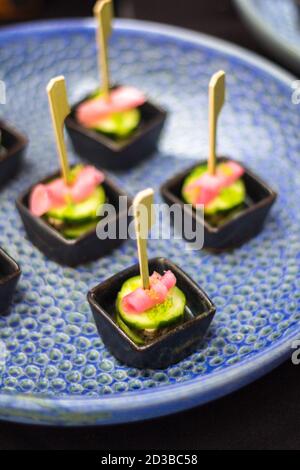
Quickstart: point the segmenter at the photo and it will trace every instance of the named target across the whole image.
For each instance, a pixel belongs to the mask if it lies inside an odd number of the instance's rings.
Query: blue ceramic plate
[[[295,70],[300,70],[300,14],[297,10],[294,0],[234,0],[238,9],[249,26],[261,41],[263,45],[269,49],[278,59]]]
[[[10,316],[0,319],[1,368],[0,387],[0,417],[4,419],[22,422],[59,425],[86,425],[127,422],[165,415],[216,399],[260,377],[291,355],[291,341],[300,333],[299,290],[300,228],[299,111],[291,102],[290,76],[255,56],[223,42],[175,28],[131,21],[117,21],[111,44],[111,65],[114,81],[136,85],[168,109],[171,115],[161,143],[160,152],[154,159],[127,173],[112,177],[132,195],[147,186],[158,188],[164,180],[207,154],[207,88],[210,75],[221,68],[228,72],[228,103],[222,115],[219,139],[220,153],[231,155],[256,171],[279,192],[279,198],[261,235],[233,253],[218,255],[188,251],[185,242],[178,240],[150,242],[150,257],[163,255],[179,265],[206,290],[217,306],[218,311],[203,347],[180,363],[162,371],[141,371],[121,365],[106,350],[98,336],[86,298],[87,291],[104,279],[137,262],[135,242],[128,242],[110,256],[78,269],[63,268],[45,258],[25,237],[23,228],[15,209],[14,201],[18,194],[58,167],[45,90],[48,80],[56,74],[66,74],[71,102],[75,101],[98,84],[93,24],[88,19],[22,26],[0,32],[1,77],[7,84],[7,104],[0,113],[28,134],[31,141],[26,165],[22,173],[0,193],[0,245],[20,262],[23,272]],[[73,162],[77,158],[70,152]]]

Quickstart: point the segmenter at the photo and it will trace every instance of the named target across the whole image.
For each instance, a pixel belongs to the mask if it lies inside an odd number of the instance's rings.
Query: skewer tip
[[[152,197],[154,196],[154,192],[153,188],[148,188],[144,190],[143,190],[136,194],[135,198],[134,199],[134,205],[137,205],[146,198]]]
[[[93,11],[95,16],[98,16],[101,12],[102,8],[103,10],[104,5],[112,3],[111,2],[111,0],[97,0],[97,1],[94,6]]]
[[[215,86],[220,79],[224,78],[225,81],[226,74],[225,71],[221,70],[217,72],[211,77],[211,79],[209,85],[210,88],[215,87]]]
[[[52,90],[55,85],[60,82],[65,82],[65,77],[62,75],[55,77],[50,80],[47,85],[46,89],[48,93]]]

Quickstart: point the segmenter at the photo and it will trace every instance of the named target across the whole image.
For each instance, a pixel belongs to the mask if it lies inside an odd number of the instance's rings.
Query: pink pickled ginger
[[[115,89],[110,92],[109,99],[107,100],[100,96],[100,97],[89,99],[78,106],[76,114],[77,119],[80,124],[88,128],[93,127],[100,121],[105,118],[114,113],[127,111],[138,107],[145,103],[146,99],[144,94],[136,88],[128,86],[122,86]]]
[[[122,299],[122,308],[128,313],[137,314],[142,313],[154,307],[159,304],[163,303],[166,299],[168,295],[169,290],[173,288],[176,284],[176,278],[174,274],[170,270],[165,272],[163,276],[155,272],[154,272],[150,278],[150,289],[139,288],[129,294]]]
[[[64,205],[70,200],[75,203],[79,203],[91,196],[94,191],[104,180],[104,174],[92,166],[85,166],[79,173],[74,183],[67,186],[62,178],[58,178],[46,184],[39,184],[35,186],[30,195],[29,202],[29,209],[33,215],[40,217],[42,216],[52,209],[60,207]]]
[[[232,161],[228,161],[218,165],[215,175],[211,175],[207,172],[203,173],[196,181],[190,183],[184,190],[192,195],[192,202],[194,205],[199,204],[207,205],[215,199],[220,193],[222,189],[231,185],[241,177],[244,173],[243,167],[237,163]]]

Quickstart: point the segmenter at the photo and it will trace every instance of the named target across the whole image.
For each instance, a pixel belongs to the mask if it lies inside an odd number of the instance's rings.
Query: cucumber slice
[[[124,138],[128,136],[136,129],[140,122],[141,118],[141,112],[137,109],[132,109],[130,110],[113,114],[106,118],[101,120],[95,125],[92,127],[97,131],[106,134],[115,136],[119,138]]]
[[[130,135],[138,126],[141,120],[141,114],[140,109],[136,108],[131,110],[115,113],[114,113],[106,118],[101,120],[95,125],[92,127],[97,131],[103,133],[114,138],[124,139]],[[97,90],[92,94],[90,95],[90,99],[97,99],[103,95],[102,90]]]
[[[138,345],[144,345],[145,343],[144,339],[140,336],[134,331],[129,328],[123,321],[120,316],[121,315],[117,315],[116,319],[119,326],[127,335],[132,341]]]
[[[55,219],[68,223],[80,223],[92,220],[97,218],[97,211],[100,205],[104,204],[106,200],[105,192],[103,186],[98,186],[95,190],[91,196],[87,199],[77,204],[69,203],[62,207],[55,209],[50,210],[46,215],[48,218]]]
[[[244,203],[246,196],[246,190],[245,185],[242,179],[239,179],[229,186],[221,190],[220,194],[209,204],[204,208],[204,213],[207,215],[211,215],[215,214],[219,212],[226,211],[230,210]],[[188,175],[184,181],[182,191],[182,196],[185,201],[190,204],[192,203],[190,196],[190,194],[186,191],[186,187],[191,183],[199,179],[204,172],[207,171],[207,165],[201,165],[195,169]]]
[[[218,197],[209,204],[205,209],[205,214],[210,215],[216,214],[216,213],[230,210],[244,203],[246,196],[246,191],[244,183],[242,180],[238,180],[228,187],[223,189]]]
[[[121,318],[128,326],[138,330],[150,330],[154,329],[157,330],[178,322],[184,317],[186,301],[186,298],[183,292],[175,286],[169,291],[167,299],[162,303],[142,313],[134,314],[125,312],[122,308],[122,298],[142,285],[140,275],[127,280],[123,285],[118,295],[116,304],[117,310]]]
[[[96,221],[92,221],[87,223],[70,226],[67,226],[62,229],[61,228],[61,232],[65,238],[71,239],[75,239],[78,238],[83,235],[96,228],[98,221],[97,219]]]

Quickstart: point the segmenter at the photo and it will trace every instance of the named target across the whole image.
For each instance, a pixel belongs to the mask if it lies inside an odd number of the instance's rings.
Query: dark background
[[[300,449],[300,387],[299,374],[300,370],[289,361],[260,380],[233,394],[210,404],[183,413],[160,419],[134,424],[101,428],[62,429],[33,427],[4,423],[0,424],[0,450],[31,449],[65,449],[124,450],[151,449],[156,450],[177,449],[181,450],[204,449]],[[240,20],[230,0],[117,0],[116,11],[119,16],[158,21],[190,28],[229,40],[269,57]],[[75,0],[69,1],[57,0],[45,1],[43,6],[27,15],[27,19],[62,17],[71,16],[90,16],[95,0]],[[8,24],[5,19],[2,24]]]
[[[267,55],[253,36],[246,28],[236,13],[232,0],[114,0],[115,13],[121,17],[134,18],[171,24],[180,26],[210,34],[236,43],[242,46],[253,50],[261,54]],[[9,19],[4,19],[4,14],[0,12],[0,26],[2,17],[2,24],[8,24],[8,22],[37,19],[47,19],[61,17],[70,17],[91,16],[93,7],[95,0],[1,0],[5,2],[20,3],[26,4],[32,2],[35,6],[27,11],[18,10],[20,18]]]

